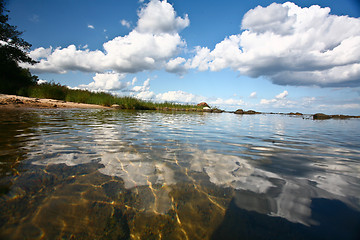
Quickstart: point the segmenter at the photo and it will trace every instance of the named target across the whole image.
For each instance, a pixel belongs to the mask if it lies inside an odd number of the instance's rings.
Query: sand
[[[110,107],[101,106],[101,105],[90,104],[67,102],[61,100],[47,99],[42,99],[26,97],[19,96],[13,95],[0,94],[0,109],[5,109],[3,108],[10,109],[43,108],[47,109],[62,108],[66,108],[97,109],[109,109]]]

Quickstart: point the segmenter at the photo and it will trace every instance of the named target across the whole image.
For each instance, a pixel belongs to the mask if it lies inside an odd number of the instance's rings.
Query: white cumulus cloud
[[[209,66],[209,64],[208,63],[213,59],[210,54],[210,49],[206,47],[200,48],[202,47],[196,47],[195,50],[196,50],[196,54],[193,59],[189,60],[189,67],[192,68],[196,68],[200,70],[200,71],[204,71],[208,70]]]
[[[276,99],[283,99],[287,97],[288,95],[288,91],[284,90],[286,91],[284,91],[281,93],[275,96]]]
[[[169,91],[164,93],[160,93],[156,95],[156,100],[158,101],[165,102],[165,101],[181,103],[194,103],[201,102],[205,99],[203,97],[199,96],[193,94],[178,90],[179,91]]]
[[[138,98],[144,100],[151,100],[155,98],[156,96],[156,94],[154,92],[150,91],[143,91],[145,92],[141,92],[135,95]]]
[[[186,73],[187,71],[187,67],[184,65],[183,65],[186,61],[187,60],[181,57],[177,57],[177,58],[169,60],[167,64],[166,63],[166,68],[165,68],[167,72],[175,73],[179,75],[182,75]]]
[[[25,64],[21,64],[24,66],[30,68],[33,72],[38,73],[44,72],[61,73],[65,73],[72,70],[76,70],[86,72],[102,72],[108,69],[103,66],[103,65],[106,58],[105,54],[99,50],[91,51],[87,49],[83,50],[77,49],[75,45],[70,45],[65,48],[56,48],[54,51],[51,47],[47,49],[42,48],[38,48],[30,52],[30,56],[33,56],[35,60],[40,60],[38,64],[33,65]]]
[[[261,99],[260,104],[262,105],[266,105],[271,104],[275,107],[279,107],[288,105],[289,103],[293,103],[289,100],[285,98],[288,96],[288,91],[286,91],[286,90],[281,93],[275,96],[275,98],[271,99]]]
[[[109,72],[105,73],[96,73],[94,77],[93,78],[94,81],[86,85],[81,85],[78,87],[91,90],[98,91],[104,91],[102,90],[111,91],[120,90],[126,88],[130,85],[130,83],[122,82],[121,80],[125,78],[125,76],[127,75],[114,72]]]
[[[189,17],[186,14],[184,18],[178,17],[172,5],[165,0],[164,1],[152,0],[139,11],[139,17],[138,24],[136,30],[142,33],[147,33],[160,34],[164,33],[175,34],[190,25]]]
[[[44,48],[36,49],[30,53],[36,60],[40,60],[38,64],[32,65],[24,64],[25,67],[29,68],[35,73],[47,72],[64,73],[71,71],[97,72],[98,73],[110,71],[114,71],[120,73],[134,73],[146,70],[160,69],[165,67],[166,63],[176,55],[186,44],[179,34],[181,30],[189,25],[189,20],[187,16],[183,18],[177,16],[173,6],[166,1],[153,0],[144,5],[138,13],[139,18],[137,26],[127,35],[123,36],[119,36],[103,44],[103,50],[96,50],[94,51],[78,49],[73,45],[63,48],[60,47],[50,51],[45,52]]]
[[[52,47],[48,48],[45,48],[41,47],[39,48],[38,48],[30,52],[29,55],[31,58],[39,60],[39,59],[46,58],[50,56],[52,52]]]
[[[139,86],[140,91],[134,95],[138,98],[145,100],[149,100],[150,99],[157,102],[172,102],[176,103],[195,104],[202,102],[207,102],[210,106],[215,107],[236,109],[240,107],[245,105],[244,101],[240,99],[235,99],[231,98],[227,99],[219,98],[211,98],[194,94],[180,90],[176,91],[169,91],[162,93],[155,94],[154,92],[150,91],[149,87],[144,88],[141,86]],[[145,81],[144,86],[149,86]]]
[[[223,105],[232,106],[237,106],[237,107],[241,106],[245,104],[243,100],[239,99],[235,99],[231,98],[227,99],[218,98],[214,100],[209,100],[207,101],[210,105],[215,106],[225,106]]]
[[[306,8],[302,8],[290,2],[282,4],[274,3],[266,7],[259,6],[247,12],[244,16],[242,22],[243,33],[226,37],[222,42],[218,43],[212,51],[205,47],[197,49],[197,53],[191,61],[190,67],[205,70],[219,71],[225,68],[231,68],[245,75],[253,77],[265,76],[270,79],[273,83],[281,85],[315,85],[323,87],[344,86],[360,86],[360,19],[346,16],[330,15],[330,8],[322,8],[316,5]]]
[[[145,80],[142,86],[134,86],[132,89],[132,91],[137,92],[148,92],[150,88],[150,79],[148,78],[149,79]]]

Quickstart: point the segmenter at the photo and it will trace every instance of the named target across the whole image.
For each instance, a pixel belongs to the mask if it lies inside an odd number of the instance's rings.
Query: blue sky
[[[218,1],[158,0],[146,1],[124,0],[120,1],[110,0],[45,1],[9,0],[6,6],[10,13],[10,22],[24,32],[23,38],[32,44],[30,55],[40,63],[27,67],[42,80],[58,82],[73,87],[112,92],[121,95],[131,95],[139,98],[152,100],[196,103],[202,101],[228,110],[247,109],[269,112],[280,112],[299,111],[305,113],[323,112],[327,113],[360,114],[360,5],[357,0],[329,1],[315,1],[305,0],[289,2],[283,1],[238,1],[228,0]]]

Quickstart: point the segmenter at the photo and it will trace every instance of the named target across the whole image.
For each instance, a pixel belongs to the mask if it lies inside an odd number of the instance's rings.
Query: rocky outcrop
[[[331,116],[321,113],[317,113],[313,115],[313,119],[316,120],[321,120],[330,119],[331,117]]]
[[[288,115],[302,116],[303,114],[299,112],[294,113],[292,112],[291,111]]]
[[[224,111],[225,110],[217,109],[211,109],[212,111],[212,113],[223,113]]]
[[[196,105],[198,106],[205,107],[209,107],[210,109],[210,107],[206,102],[202,102]]]
[[[243,109],[239,109],[237,110],[233,113],[238,114],[260,114],[260,112],[257,112],[253,110],[244,111]]]
[[[260,112],[257,112],[253,110],[249,110],[243,113],[246,114],[260,114]]]
[[[234,113],[237,114],[244,114],[244,111],[241,109],[236,110]]]
[[[313,115],[313,120],[318,120],[335,119],[343,119],[356,118],[360,118],[360,116],[356,116],[342,115],[328,115],[321,113],[317,113]]]

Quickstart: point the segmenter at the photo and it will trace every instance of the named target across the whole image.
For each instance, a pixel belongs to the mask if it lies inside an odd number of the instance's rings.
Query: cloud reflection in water
[[[242,117],[226,114],[221,115],[138,113],[109,113],[102,119],[95,119],[90,123],[67,128],[80,119],[75,116],[66,116],[67,122],[61,122],[65,128],[48,125],[42,126],[42,131],[50,134],[40,134],[37,140],[32,141],[27,158],[35,165],[65,164],[69,166],[93,162],[101,163],[100,173],[123,179],[126,189],[137,191],[151,191],[156,200],[142,201],[143,209],[151,209],[155,212],[163,214],[173,208],[169,192],[176,191],[177,185],[186,182],[196,184],[212,184],[216,187],[233,189],[235,202],[241,208],[273,216],[280,216],[292,222],[308,225],[316,224],[311,218],[311,203],[313,198],[337,199],[360,211],[360,193],[358,151],[345,143],[346,138],[337,134],[329,135],[327,139],[322,138],[318,128],[317,122],[284,116],[246,116]],[[328,122],[330,131],[337,122]],[[312,133],[313,139],[309,138],[304,129]],[[347,128],[351,128],[358,123],[353,121]],[[343,137],[344,143],[338,144],[339,137]],[[61,135],[52,134],[55,128]],[[66,141],[73,138],[77,141]],[[163,186],[155,189],[155,185]]]

